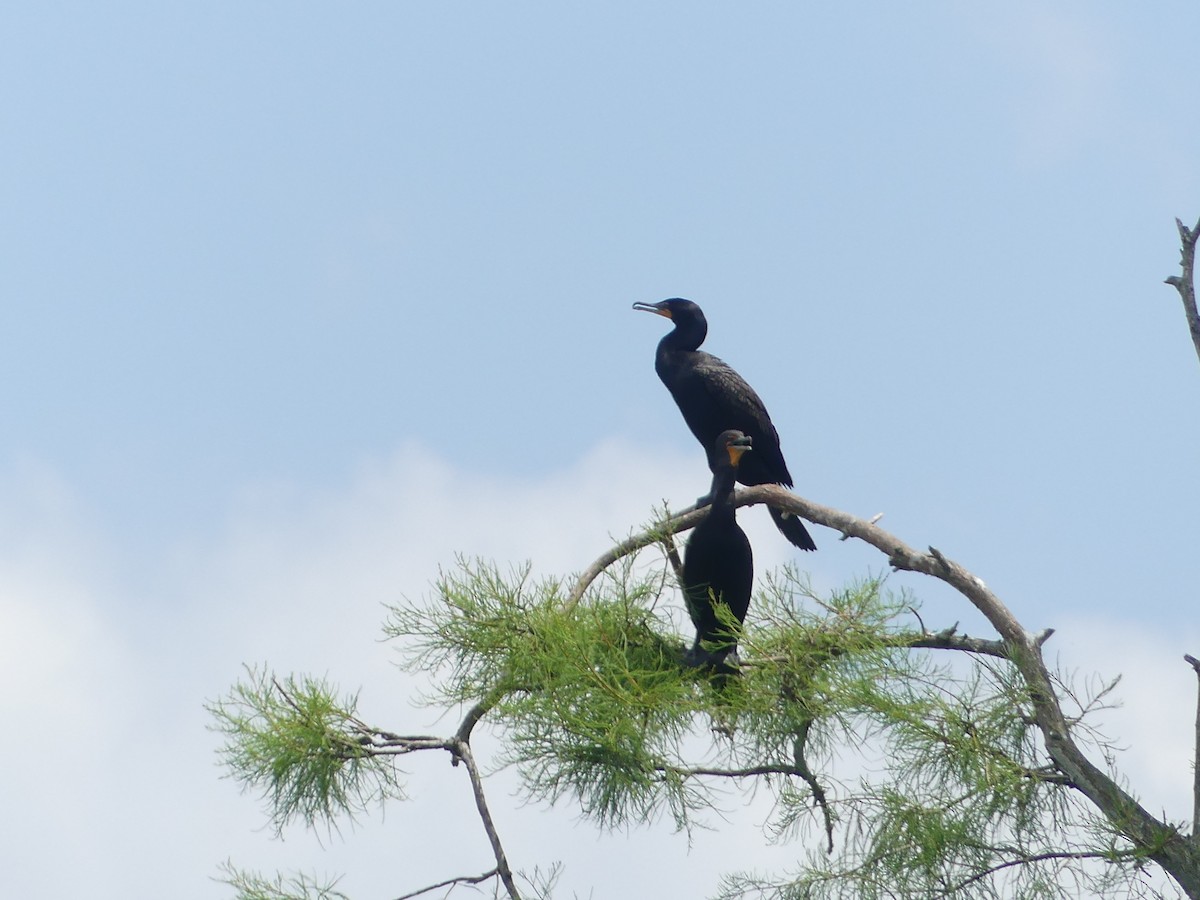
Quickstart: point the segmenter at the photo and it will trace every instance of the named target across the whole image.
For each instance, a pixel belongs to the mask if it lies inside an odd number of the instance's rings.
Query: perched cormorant
[[[694,528],[687,542],[682,573],[683,587],[689,613],[697,631],[695,643],[686,656],[687,664],[695,666],[710,666],[720,671],[736,671],[736,637],[731,637],[729,627],[720,621],[714,608],[716,601],[726,604],[739,624],[744,622],[749,607],[753,577],[753,556],[748,539],[736,520],[733,498],[735,480],[743,454],[752,449],[752,438],[737,430],[728,430],[717,436],[712,449],[713,471],[711,507],[707,517]]]
[[[780,449],[778,434],[761,399],[740,375],[720,359],[699,349],[707,334],[707,323],[700,306],[686,299],[674,298],[652,304],[634,303],[632,308],[658,314],[672,320],[674,327],[657,345],[655,370],[672,395],[691,431],[709,454],[709,466],[715,474],[719,461],[713,454],[718,435],[728,429],[736,429],[751,437],[755,450],[737,470],[737,481],[745,485],[775,483],[790,487],[793,482]],[[817,547],[799,517],[770,508],[770,512],[779,531],[797,548],[814,551]]]

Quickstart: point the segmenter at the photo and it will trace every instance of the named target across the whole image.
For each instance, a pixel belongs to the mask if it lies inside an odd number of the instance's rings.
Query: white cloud
[[[465,782],[441,760],[412,760],[414,807],[393,808],[386,821],[321,842],[297,828],[271,841],[257,804],[219,779],[202,701],[218,697],[239,677],[241,662],[264,662],[279,670],[325,674],[351,692],[364,685],[364,706],[385,725],[447,731],[453,724],[411,707],[404,679],[391,664],[391,648],[377,641],[385,605],[426,592],[440,565],[452,565],[455,552],[506,560],[534,559],[544,573],[581,569],[607,546],[609,533],[622,534],[649,516],[651,506],[669,496],[680,506],[705,490],[704,463],[614,443],[599,448],[579,463],[541,478],[497,479],[458,473],[417,445],[404,448],[388,460],[363,465],[341,489],[312,492],[278,485],[247,491],[220,537],[179,547],[146,582],[168,586],[152,598],[114,589],[67,487],[45,470],[21,472],[5,485],[9,551],[0,557],[0,605],[6,682],[26,689],[6,692],[5,717],[26,740],[5,742],[4,795],[23,815],[6,817],[6,846],[13,852],[5,883],[18,895],[138,895],[162,893],[227,896],[227,890],[208,881],[226,856],[251,867],[351,872],[346,883],[364,897],[489,866],[482,834],[463,833],[464,814],[472,822]],[[55,865],[67,845],[81,865]],[[498,816],[509,817],[506,793],[497,791]],[[528,859],[549,863],[553,855],[525,852]]]
[[[6,854],[6,888],[14,896],[55,896],[75,878],[67,874],[72,867],[100,878],[111,866],[114,846],[96,835],[109,815],[117,811],[122,799],[110,763],[125,751],[141,699],[127,659],[128,646],[105,616],[102,576],[91,543],[81,536],[80,515],[65,486],[45,468],[22,462],[0,486],[4,514],[0,526],[0,674],[0,716],[5,724],[5,740],[0,743],[0,790],[6,811],[0,831]]]

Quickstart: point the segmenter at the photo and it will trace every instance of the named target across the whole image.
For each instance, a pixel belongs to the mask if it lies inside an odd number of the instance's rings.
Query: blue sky
[[[1187,793],[1194,678],[1179,655],[1200,652],[1193,593],[1200,375],[1175,292],[1161,283],[1178,263],[1174,218],[1200,215],[1200,124],[1182,36],[1200,28],[1196,4],[1013,3],[993,8],[948,4],[557,4],[365,4],[328,10],[290,5],[39,4],[0,11],[0,228],[5,347],[0,363],[0,665],[10,685],[3,716],[31,745],[0,750],[0,791],[31,809],[27,827],[3,826],[17,893],[163,894],[226,897],[208,878],[221,860],[343,871],[355,896],[381,896],[487,866],[486,851],[430,860],[428,873],[390,867],[390,848],[405,840],[407,807],[318,848],[300,833],[272,844],[253,801],[218,779],[200,705],[236,679],[242,661],[328,674],[374,703],[383,726],[433,726],[376,642],[382,603],[418,596],[455,552],[533,561],[546,572],[580,569],[664,498],[683,506],[708,486],[703,460],[651,366],[664,322],[631,312],[630,303],[686,295],[708,312],[711,349],[740,370],[769,404],[801,494],[870,517],[916,546],[934,544],[987,580],[1032,629],[1059,627],[1052,644],[1067,666],[1124,673],[1128,708],[1112,720],[1130,748],[1129,774],[1157,804]],[[604,860],[645,853],[697,894],[739,863],[657,832],[597,840],[586,825],[536,835],[541,813],[509,812],[520,865],[567,862],[566,886],[587,896],[590,877],[619,879]],[[818,554],[800,557],[820,584],[839,584],[882,561],[817,529]],[[926,599],[929,624],[984,628],[973,612],[931,585],[903,579]],[[761,568],[792,558],[759,513],[747,518]],[[738,829],[749,854],[762,842],[751,815]],[[87,865],[62,867],[64,837]]]

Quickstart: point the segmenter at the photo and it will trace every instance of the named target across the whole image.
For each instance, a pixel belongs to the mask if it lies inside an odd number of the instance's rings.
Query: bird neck
[[[707,322],[702,318],[689,318],[687,319],[673,320],[675,327],[660,340],[658,347],[659,354],[683,351],[696,351],[706,338],[707,330]]]
[[[736,477],[736,470],[731,466],[722,466],[714,472],[711,491],[711,514],[727,514],[731,516],[735,508],[733,500]]]

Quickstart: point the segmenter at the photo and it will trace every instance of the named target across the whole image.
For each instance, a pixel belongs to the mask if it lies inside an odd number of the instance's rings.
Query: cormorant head
[[[730,466],[736,470],[744,453],[752,449],[752,440],[750,436],[736,430],[728,430],[721,433],[716,440],[716,459],[728,458]]]
[[[655,303],[634,303],[632,309],[655,313],[672,320],[675,325],[672,342],[684,345],[684,349],[695,349],[702,343],[707,333],[707,321],[700,307],[692,301],[681,298],[672,298]]]
[[[672,298],[652,304],[639,302],[633,304],[632,309],[646,311],[658,314],[673,320],[682,319],[704,319],[703,313],[698,305],[691,301],[681,298]]]

